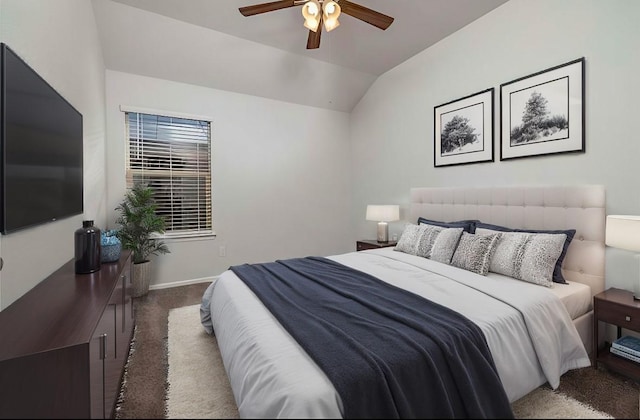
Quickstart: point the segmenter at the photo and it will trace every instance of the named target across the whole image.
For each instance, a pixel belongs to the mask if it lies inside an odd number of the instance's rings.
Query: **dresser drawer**
[[[594,305],[598,320],[616,325],[626,329],[640,330],[640,311],[636,308],[622,305],[616,302],[594,299]]]

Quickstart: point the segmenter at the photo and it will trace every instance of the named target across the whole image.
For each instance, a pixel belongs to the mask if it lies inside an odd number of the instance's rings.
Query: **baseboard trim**
[[[170,288],[188,285],[195,284],[199,283],[212,282],[220,276],[214,276],[212,277],[208,277],[193,279],[179,281],[166,283],[156,284],[150,285],[148,289],[152,290]]]

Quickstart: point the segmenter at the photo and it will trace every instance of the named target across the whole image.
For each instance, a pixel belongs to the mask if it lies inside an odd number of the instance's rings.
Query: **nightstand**
[[[389,241],[385,243],[378,242],[377,240],[358,240],[356,243],[356,250],[359,251],[371,249],[375,249],[387,247],[392,247],[396,245],[398,241]]]
[[[599,349],[598,344],[599,321],[617,326],[617,338],[621,337],[622,328],[638,332],[640,332],[640,301],[634,299],[632,292],[625,290],[615,288],[611,288],[594,296],[594,317],[593,328],[594,368],[597,368],[599,362],[609,368],[636,380],[640,380],[640,364],[612,354],[607,347]]]

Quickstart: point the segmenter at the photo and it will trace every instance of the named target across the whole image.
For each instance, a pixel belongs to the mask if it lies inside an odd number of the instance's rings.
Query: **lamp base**
[[[388,243],[388,223],[386,222],[379,222],[377,226],[377,242],[382,243]]]

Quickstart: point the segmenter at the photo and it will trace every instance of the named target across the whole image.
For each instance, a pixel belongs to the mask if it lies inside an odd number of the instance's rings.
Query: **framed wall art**
[[[494,161],[494,136],[493,132],[494,108],[494,87],[477,93],[434,107],[434,167],[436,167]]]
[[[585,151],[585,106],[584,57],[576,60],[505,83],[500,86],[500,107],[501,123],[500,146],[500,160],[561,153]]]

